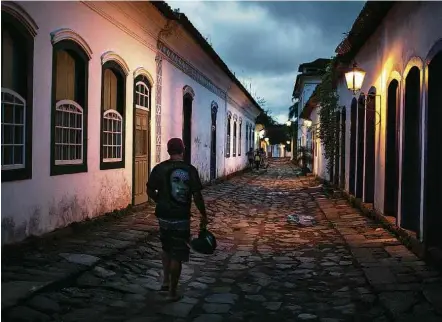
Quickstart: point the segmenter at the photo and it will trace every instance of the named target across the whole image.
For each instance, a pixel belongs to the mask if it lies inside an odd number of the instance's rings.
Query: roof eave
[[[367,1],[353,24],[351,30],[336,48],[335,52],[340,59],[349,62],[354,59],[354,58],[362,47],[376,30],[389,11],[397,2],[393,1]]]
[[[176,14],[171,8],[165,1],[150,1],[159,12],[167,19],[174,20],[178,22],[191,36],[202,48],[208,55],[227,75],[240,89],[252,103],[261,113],[264,110],[261,107],[231,71],[228,67],[208,42],[204,38],[199,31],[195,28],[186,15],[182,13]]]

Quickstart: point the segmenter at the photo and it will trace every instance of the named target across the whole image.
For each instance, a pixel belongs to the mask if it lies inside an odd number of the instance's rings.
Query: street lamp
[[[264,142],[269,143],[269,138],[267,137],[263,139],[266,141]]]
[[[304,120],[304,126],[307,126],[305,127],[310,128],[312,125],[312,121],[310,120],[306,120],[308,119]]]
[[[347,87],[354,94],[362,88],[362,84],[366,73],[363,69],[357,67],[356,63],[354,63],[352,69],[351,69],[345,73],[345,76]]]
[[[286,141],[287,145],[290,145],[291,142],[290,141]]]
[[[348,70],[345,74],[346,84],[348,89],[353,92],[353,95],[356,95],[356,92],[360,91],[365,77],[366,73],[362,68],[358,68],[356,63],[354,63],[351,69]],[[356,107],[364,109],[367,111],[375,112],[379,117],[379,124],[381,121],[381,115],[375,108],[371,108],[367,107],[367,101],[364,96],[364,107],[360,107],[358,103]],[[381,95],[373,93],[368,93],[368,98],[374,98],[379,97],[381,101]]]
[[[262,140],[263,137],[264,139],[265,131],[263,128],[260,132],[259,130],[259,136]]]

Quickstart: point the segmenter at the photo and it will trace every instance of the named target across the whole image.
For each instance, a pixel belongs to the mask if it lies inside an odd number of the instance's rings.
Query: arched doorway
[[[339,169],[340,171],[339,164],[340,160],[339,156],[340,152],[340,143],[341,145],[340,136],[340,118],[341,114],[339,110],[335,112],[336,123],[335,132],[336,140],[335,153],[334,168],[333,181],[336,186],[340,185],[339,184]]]
[[[216,178],[216,169],[217,165],[216,158],[216,138],[217,130],[216,132],[217,122],[217,116],[218,106],[216,102],[212,102],[211,111],[211,144],[210,165],[210,179],[213,180]]]
[[[363,192],[364,184],[363,186],[364,176],[364,146],[365,124],[365,95],[361,94],[358,100],[357,117],[357,152],[356,179],[355,198],[363,198]]]
[[[191,158],[192,128],[192,109],[194,94],[193,90],[189,87],[187,85],[184,89],[183,102],[183,116],[182,137],[185,148],[184,157],[184,161],[190,164],[191,162]]]
[[[376,88],[372,87],[369,92],[366,99],[365,120],[365,151],[364,160],[365,164],[364,169],[364,202],[369,203],[374,203],[375,179],[375,138],[376,116]]]
[[[151,95],[152,89],[152,85],[149,80],[145,75],[138,75],[134,81],[134,97],[133,130],[133,178],[133,204],[136,205],[147,202],[146,183],[148,179],[151,167],[150,156],[151,146],[150,142],[151,134],[151,103],[152,99]]]
[[[345,188],[345,152],[346,132],[346,110],[345,106],[344,106],[341,112],[341,139],[340,160],[340,185],[341,189]]]
[[[357,115],[357,101],[354,97],[351,103],[350,118],[350,145],[349,168],[349,193],[353,195],[355,194],[355,184],[356,162],[356,137]]]
[[[413,231],[417,233],[419,231],[420,207],[420,190],[421,173],[420,169],[421,157],[420,138],[421,140],[420,115],[420,70],[416,67],[412,67],[407,76],[405,82],[404,121],[404,127],[402,169],[401,206],[401,226],[406,229]]]
[[[439,51],[433,58],[428,67],[428,108],[426,132],[427,141],[426,146],[425,188],[424,207],[424,216],[426,231],[425,240],[427,247],[431,247],[435,246],[442,249],[442,240],[439,229],[442,227],[442,170],[441,166],[442,162],[442,146],[440,142],[441,133],[442,111],[442,51]]]
[[[399,82],[396,80],[392,80],[388,86],[387,95],[387,107],[385,155],[385,174],[384,197],[384,215],[397,217],[398,204],[399,174],[399,102],[398,98],[399,90]]]

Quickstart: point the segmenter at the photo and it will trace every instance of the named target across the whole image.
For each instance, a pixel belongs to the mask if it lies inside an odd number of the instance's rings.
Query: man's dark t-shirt
[[[172,220],[189,220],[192,201],[192,193],[202,190],[202,186],[197,169],[193,166],[183,161],[166,160],[153,168],[147,184],[148,191],[157,190],[156,198],[156,207],[155,214],[159,219]]]

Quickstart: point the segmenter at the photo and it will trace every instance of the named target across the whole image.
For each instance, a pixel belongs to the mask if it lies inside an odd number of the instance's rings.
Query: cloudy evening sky
[[[208,37],[214,48],[224,61],[240,80],[251,80],[252,92],[266,99],[267,103],[265,107],[270,109],[271,113],[280,123],[287,120],[288,108],[291,104],[291,96],[299,64],[312,61],[318,58],[329,58],[333,55],[336,47],[344,37],[343,33],[348,31],[365,3],[361,1],[322,2],[312,1],[308,2],[244,1],[167,1],[173,9],[179,8],[181,12],[185,13],[202,35]]]

